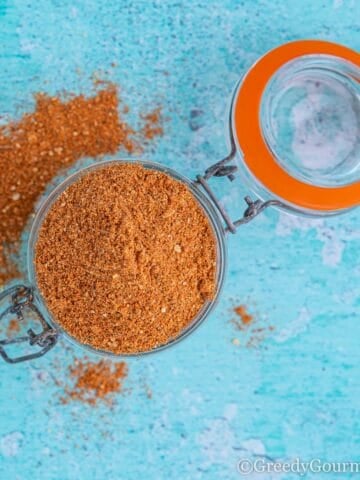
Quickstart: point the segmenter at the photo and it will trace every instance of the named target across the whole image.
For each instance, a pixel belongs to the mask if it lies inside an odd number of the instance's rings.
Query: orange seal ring
[[[243,154],[244,162],[250,171],[262,185],[279,198],[293,205],[312,210],[323,211],[336,211],[350,208],[360,204],[360,181],[345,186],[325,187],[312,185],[303,182],[293,177],[283,169],[273,156],[263,137],[259,119],[262,95],[269,80],[276,71],[286,63],[300,56],[322,54],[334,56],[352,63],[357,67],[360,67],[360,54],[346,47],[325,41],[311,40],[303,40],[289,43],[281,46],[269,52],[259,60],[247,74],[238,90],[233,111],[234,134]],[[360,81],[360,77],[355,80]]]

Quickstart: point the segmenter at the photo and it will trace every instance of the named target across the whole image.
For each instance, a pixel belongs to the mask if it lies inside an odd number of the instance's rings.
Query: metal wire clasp
[[[227,165],[234,159],[236,152],[236,148],[234,143],[232,141],[232,148],[230,154],[222,160],[209,167],[205,172],[203,176],[199,175],[197,176],[196,180],[203,188],[211,199],[224,220],[226,225],[226,231],[236,234],[236,230],[239,226],[249,222],[262,212],[269,206],[282,206],[282,203],[276,200],[271,200],[264,202],[258,199],[258,200],[253,201],[250,196],[246,196],[244,200],[248,204],[243,214],[243,217],[233,222],[230,218],[224,207],[221,204],[212,190],[208,182],[211,177],[227,177],[232,182],[235,178],[234,174],[239,168],[235,165]]]
[[[9,306],[5,306],[4,310],[0,311],[0,323],[9,315],[16,315],[17,320],[21,322],[25,320],[25,312],[28,311],[29,318],[39,322],[43,330],[39,333],[35,333],[30,327],[27,331],[27,334],[13,338],[6,338],[0,341],[0,355],[5,361],[12,364],[34,359],[43,355],[53,348],[57,341],[58,337],[58,332],[49,325],[34,302],[33,289],[24,285],[16,285],[6,290],[0,294],[0,302],[7,302]],[[10,357],[6,351],[6,347],[13,344],[20,344],[27,343],[31,346],[37,346],[41,349],[25,355]]]

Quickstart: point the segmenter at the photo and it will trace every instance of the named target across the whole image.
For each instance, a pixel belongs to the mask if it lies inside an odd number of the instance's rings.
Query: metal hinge
[[[0,323],[9,315],[15,315],[17,321],[21,324],[26,318],[26,310],[28,310],[29,318],[40,323],[42,330],[40,333],[35,333],[32,328],[28,329],[25,335],[0,340],[0,355],[5,361],[12,364],[34,359],[42,356],[55,346],[58,338],[58,332],[49,325],[34,302],[34,296],[32,288],[22,285],[16,285],[6,290],[0,294],[0,302],[8,301],[8,305],[0,313]],[[31,346],[36,346],[41,348],[35,352],[24,355],[12,357],[8,355],[6,346],[22,343],[27,343]]]
[[[235,174],[239,168],[234,164],[228,164],[233,161],[236,155],[236,145],[231,134],[231,151],[229,155],[220,161],[211,166],[205,171],[204,175],[198,175],[196,178],[196,182],[201,185],[211,199],[226,224],[226,231],[234,234],[239,226],[248,223],[269,207],[275,206],[293,212],[296,210],[291,207],[278,200],[274,199],[263,201],[259,199],[253,200],[250,196],[246,196],[244,199],[247,205],[242,217],[236,221],[232,221],[223,205],[219,201],[210,186],[208,181],[213,177],[226,177],[232,182],[235,178]]]

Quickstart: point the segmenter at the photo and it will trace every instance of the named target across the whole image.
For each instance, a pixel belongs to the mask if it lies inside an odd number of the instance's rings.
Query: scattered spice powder
[[[36,247],[35,263],[38,285],[50,311],[64,330],[81,343],[118,354],[149,351],[166,343],[180,334],[191,322],[205,303],[214,297],[216,286],[216,247],[214,234],[208,218],[186,185],[164,173],[135,164],[117,162],[87,172],[60,195],[50,209],[41,227]]]
[[[253,322],[254,318],[253,316],[249,314],[245,305],[240,305],[236,307],[235,306],[234,311],[237,315],[241,321],[243,325],[248,325]]]
[[[71,400],[89,404],[90,405],[96,405],[99,400],[111,401],[111,394],[122,392],[123,382],[129,372],[125,362],[115,363],[102,360],[98,363],[94,363],[89,361],[78,361],[74,365],[69,367],[69,372],[70,378],[74,380],[74,384],[72,388],[65,388],[65,397],[61,398],[62,403],[66,404]]]
[[[248,308],[244,305],[240,305],[232,309],[237,315],[236,319],[233,319],[232,322],[236,329],[243,332],[244,336],[243,343],[237,338],[232,339],[232,344],[238,347],[242,344],[247,347],[257,347],[266,339],[270,332],[274,331],[274,327],[266,325],[265,323],[249,313]]]
[[[7,333],[7,337],[10,338],[14,337],[20,330],[19,320],[18,320],[14,318],[9,321],[6,332]]]
[[[38,198],[51,179],[63,169],[71,166],[82,157],[95,157],[107,154],[114,154],[121,148],[130,153],[141,149],[141,143],[149,140],[162,133],[160,113],[158,109],[144,117],[144,132],[136,132],[119,117],[119,101],[117,89],[113,84],[105,84],[100,91],[90,97],[68,95],[64,98],[53,97],[43,94],[37,94],[34,112],[26,114],[19,120],[0,127],[0,285],[17,276],[17,270],[12,258],[17,253],[22,232]]]
[[[146,115],[142,115],[143,120],[145,121],[145,125],[142,129],[142,134],[146,140],[153,140],[155,137],[163,135],[163,128],[161,122],[161,108],[157,108]]]

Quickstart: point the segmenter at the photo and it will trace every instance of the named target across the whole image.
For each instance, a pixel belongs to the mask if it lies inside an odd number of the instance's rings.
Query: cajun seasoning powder
[[[160,108],[156,108],[153,112],[141,115],[143,127],[140,131],[136,131],[127,124],[120,115],[119,105],[125,109],[121,103],[116,85],[107,83],[92,96],[66,94],[64,98],[45,95],[40,93],[35,96],[36,102],[34,111],[26,114],[19,120],[0,126],[0,285],[18,276],[16,265],[12,260],[17,256],[21,236],[26,223],[33,212],[36,201],[43,192],[47,184],[61,171],[72,166],[83,157],[96,157],[106,154],[114,154],[121,149],[129,153],[139,152],[143,144],[147,144],[162,133]]]
[[[65,387],[65,395],[61,398],[61,402],[65,404],[72,400],[95,406],[101,400],[111,404],[111,395],[122,391],[124,381],[128,373],[127,365],[123,362],[117,363],[112,363],[102,360],[96,363],[85,360],[78,360],[74,365],[69,367],[69,377],[74,383],[72,387]]]
[[[245,326],[250,324],[253,322],[254,318],[248,311],[246,306],[244,305],[239,305],[233,309],[236,314],[238,317],[237,321],[234,323],[241,328],[241,326]],[[239,319],[240,321],[242,323],[239,323]]]
[[[180,334],[194,319],[206,302],[214,298],[216,287],[216,242],[210,222],[196,199],[186,185],[164,173],[135,164],[117,162],[88,171],[59,195],[49,210],[40,229],[35,250],[35,267],[38,285],[47,306],[56,321],[65,331],[79,342],[115,354],[145,352],[165,344]]]

